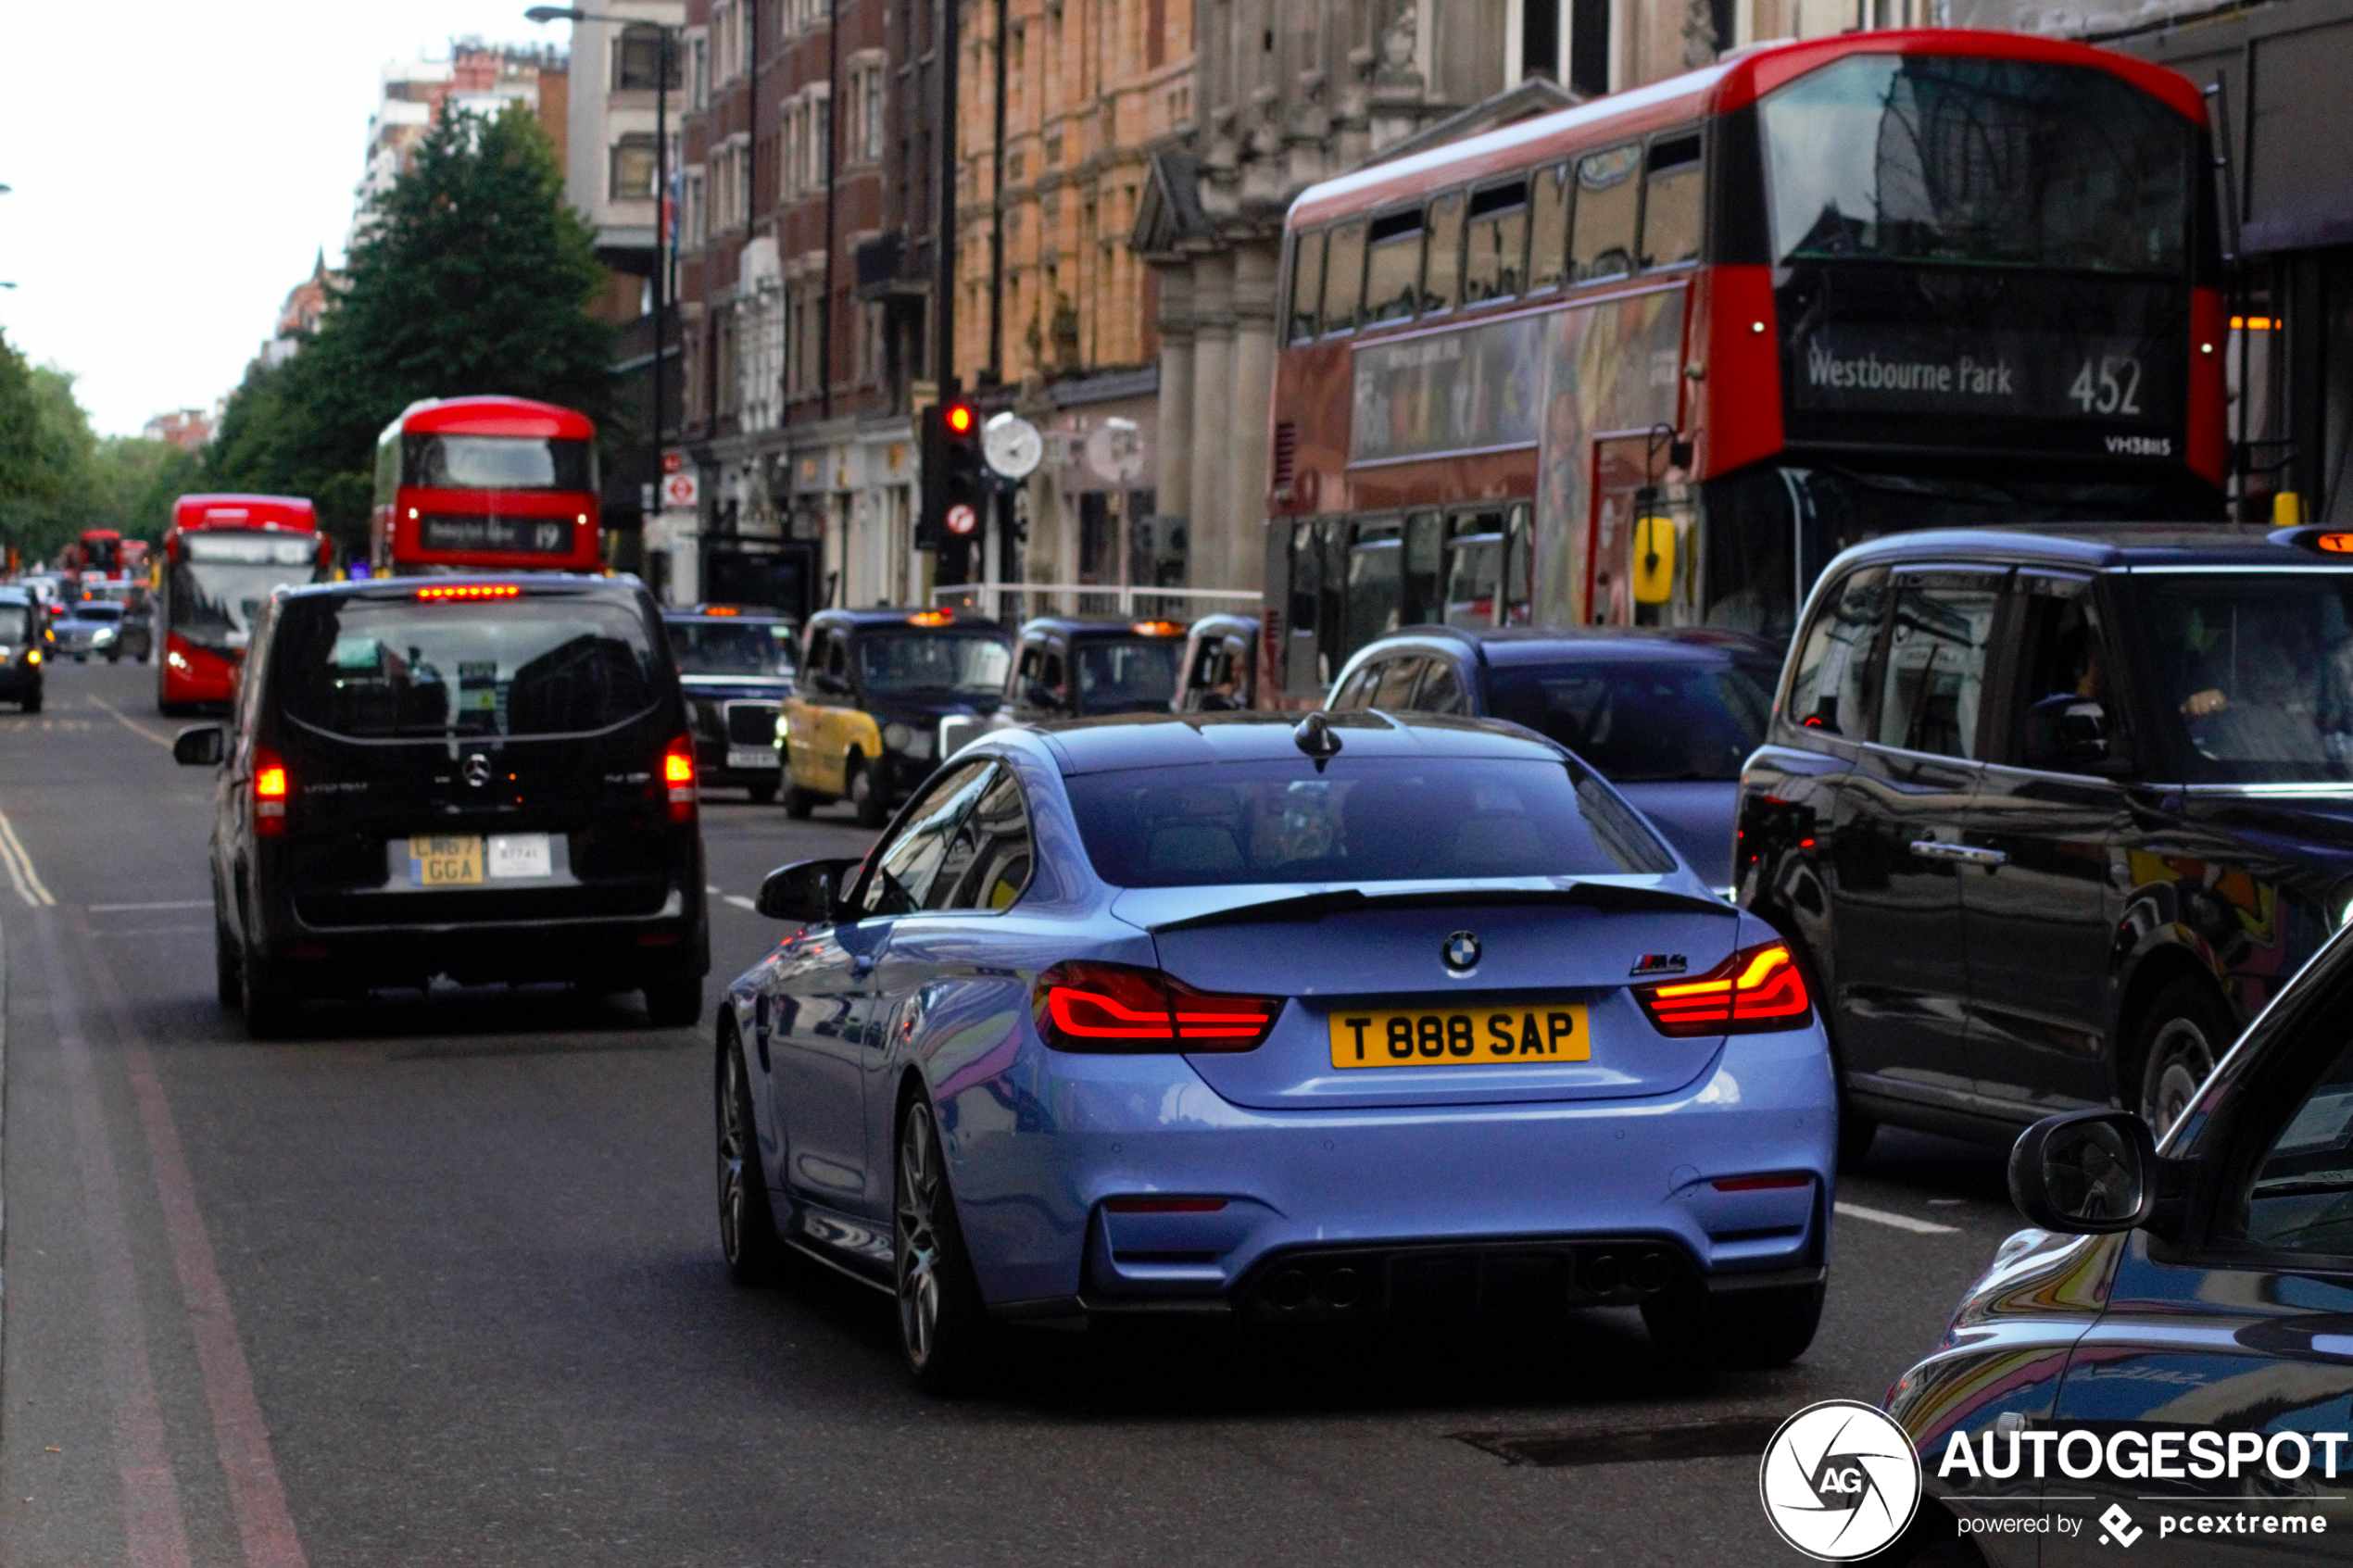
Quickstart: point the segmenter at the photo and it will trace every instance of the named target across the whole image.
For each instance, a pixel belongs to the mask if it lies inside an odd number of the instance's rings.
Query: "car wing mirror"
[[[755,912],[772,919],[818,925],[833,921],[843,892],[860,860],[844,859],[819,859],[792,863],[772,872],[763,881],[755,902]]]
[[[2093,1109],[2049,1116],[2023,1132],[2012,1148],[2007,1180],[2014,1203],[2030,1223],[2049,1232],[2071,1235],[2103,1235],[2169,1224],[2182,1195],[2185,1162],[2158,1159],[2149,1128],[2138,1114],[2117,1109]]]
[[[226,737],[224,729],[219,725],[198,725],[184,728],[178,732],[172,744],[172,755],[176,763],[192,766],[218,766],[226,757]]]
[[[2109,726],[2104,705],[2098,699],[2061,693],[2034,703],[2027,712],[2024,748],[2026,765],[2061,771],[2092,771],[2110,760]]]
[[[1024,689],[1023,699],[1026,706],[1041,709],[1058,709],[1063,706],[1060,695],[1055,689],[1041,683],[1032,682]]]

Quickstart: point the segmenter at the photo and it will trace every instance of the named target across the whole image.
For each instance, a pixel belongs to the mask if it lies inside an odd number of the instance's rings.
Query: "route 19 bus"
[[[483,570],[596,572],[603,559],[594,423],[574,410],[509,396],[470,396],[415,402],[382,432],[377,446],[371,522],[371,564],[379,574]]]
[[[331,559],[331,544],[320,529],[312,501],[295,497],[240,495],[191,495],[179,497],[163,542],[163,568],[156,623],[163,656],[157,659],[157,709],[166,716],[185,715],[200,705],[226,704],[233,698],[253,616],[275,588],[323,581]]]
[[[1272,430],[1262,689],[1292,705],[1315,697],[1354,648],[1400,624],[1706,624],[1786,639],[1812,579],[1840,547],[1893,529],[1974,521],[2218,519],[2224,508],[2224,324],[2205,105],[2188,81],[2136,60],[2070,44],[1980,31],[1899,30],[1751,49],[1710,67],[1337,179],[1305,191],[1289,214]]]

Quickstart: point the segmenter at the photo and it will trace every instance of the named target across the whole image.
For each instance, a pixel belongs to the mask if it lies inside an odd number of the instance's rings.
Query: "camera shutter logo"
[[[1910,1524],[1921,1498],[1921,1474],[1910,1439],[1900,1425],[1874,1407],[1850,1400],[1827,1400],[1806,1407],[1783,1423],[1768,1445],[1759,1471],[1760,1499],[1770,1524],[1785,1542],[1803,1554],[1820,1562],[1849,1562],[1870,1555],[1895,1540]]]

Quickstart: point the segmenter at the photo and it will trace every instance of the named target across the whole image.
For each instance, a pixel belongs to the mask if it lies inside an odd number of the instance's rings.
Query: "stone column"
[[[1275,245],[1263,242],[1238,247],[1234,253],[1232,299],[1234,321],[1229,408],[1234,433],[1227,459],[1228,478],[1227,576],[1217,586],[1256,590],[1262,586],[1265,554],[1263,535],[1266,512],[1267,466],[1271,436],[1269,422],[1276,348],[1276,279],[1278,251]]]
[[[1227,473],[1239,434],[1232,406],[1232,369],[1235,325],[1232,293],[1233,259],[1229,253],[1199,257],[1193,268],[1194,339],[1192,444],[1189,491],[1193,586],[1229,587],[1234,559],[1230,510],[1231,481]]]
[[[1158,433],[1154,457],[1156,504],[1162,516],[1187,518],[1189,540],[1187,566],[1189,582],[1201,583],[1202,561],[1197,530],[1192,521],[1192,477],[1195,390],[1191,272],[1189,266],[1158,269],[1159,382],[1157,395]]]

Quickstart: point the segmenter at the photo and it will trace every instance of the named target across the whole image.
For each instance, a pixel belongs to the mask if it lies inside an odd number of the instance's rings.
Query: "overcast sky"
[[[19,64],[0,104],[0,329],[34,363],[52,362],[78,375],[78,395],[100,433],[134,433],[155,412],[210,404],[235,383],[322,245],[332,264],[340,257],[384,63],[426,51],[443,57],[452,35],[499,41],[568,43],[567,26],[536,27],[521,16],[529,0],[123,0],[96,8],[33,3],[10,7],[7,57]]]

